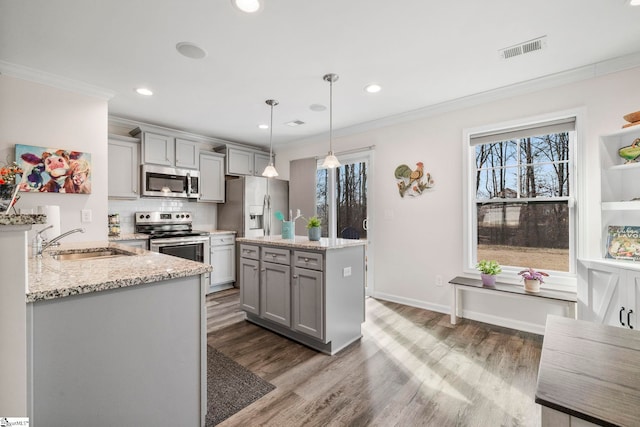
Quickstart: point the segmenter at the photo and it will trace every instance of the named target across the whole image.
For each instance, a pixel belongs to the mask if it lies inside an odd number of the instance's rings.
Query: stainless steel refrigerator
[[[268,235],[281,235],[281,221],[274,218],[274,213],[279,210],[287,218],[289,207],[288,201],[289,195],[289,182],[272,178],[245,176],[246,177],[230,178],[226,180],[226,203],[218,205],[217,221],[218,229],[236,231],[238,237],[256,237]]]

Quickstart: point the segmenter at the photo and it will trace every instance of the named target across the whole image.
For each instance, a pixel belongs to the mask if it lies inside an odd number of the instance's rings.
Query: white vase
[[[530,292],[539,292],[540,290],[540,284],[539,280],[533,279],[524,279],[524,287],[525,291]]]

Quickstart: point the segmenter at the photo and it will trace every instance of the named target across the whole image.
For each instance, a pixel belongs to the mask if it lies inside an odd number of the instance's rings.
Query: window
[[[344,164],[338,168],[334,169],[318,168],[316,183],[316,196],[317,216],[322,220],[322,236],[328,236],[329,216],[328,191],[329,181],[329,173],[335,173],[336,188],[337,224],[338,237],[357,238],[367,238],[367,232],[366,228],[367,210],[367,161],[355,160]]]
[[[574,176],[575,117],[566,118],[487,132],[469,134],[469,176],[467,181],[469,198],[468,214],[471,237],[468,260],[470,269],[481,259],[497,260],[503,267],[511,267],[515,270],[530,267],[547,271],[575,273],[575,240],[574,236],[575,216],[573,206]]]

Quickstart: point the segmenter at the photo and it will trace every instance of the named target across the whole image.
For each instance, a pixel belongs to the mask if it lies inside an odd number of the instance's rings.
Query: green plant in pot
[[[488,286],[495,286],[496,277],[494,277],[502,272],[501,266],[496,261],[492,260],[482,260],[477,263],[476,268],[480,271],[483,285]]]
[[[307,221],[308,237],[310,241],[319,241],[321,237],[321,220],[316,216],[312,216]]]

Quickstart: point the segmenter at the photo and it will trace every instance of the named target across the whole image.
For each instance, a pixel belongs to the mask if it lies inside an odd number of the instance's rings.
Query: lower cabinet
[[[333,354],[361,337],[361,324],[364,320],[364,245],[317,252],[262,245],[240,243],[239,282],[242,309],[247,313],[247,320],[326,353]]]
[[[241,307],[244,311],[258,315],[260,314],[260,284],[259,259],[240,258],[239,272],[240,286],[240,293]]]
[[[322,271],[318,271],[296,267],[295,266],[293,276],[293,323],[292,327],[297,331],[319,339],[324,339],[324,310],[323,287],[323,275]]]
[[[207,293],[209,293],[231,288],[236,279],[236,273],[235,264],[236,260],[235,249],[235,235],[231,234],[212,234],[210,237],[210,262],[213,268],[210,285]]]
[[[607,325],[616,326],[632,329],[640,329],[638,311],[640,307],[640,272],[635,265],[618,265],[614,262],[579,261],[578,302],[578,318]]]

